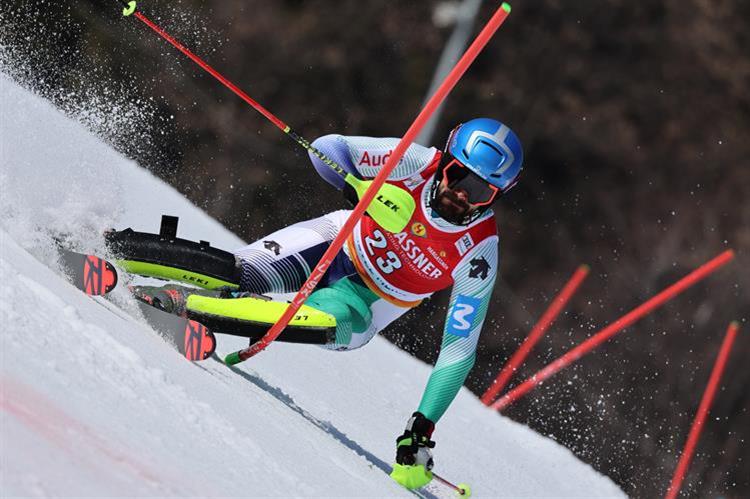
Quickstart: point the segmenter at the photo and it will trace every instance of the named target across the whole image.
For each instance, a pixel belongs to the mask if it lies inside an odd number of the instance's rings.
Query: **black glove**
[[[397,448],[396,463],[403,465],[424,465],[426,470],[430,470],[434,465],[430,449],[435,447],[435,442],[430,439],[434,429],[435,424],[419,412],[415,412],[410,419],[407,424],[404,434],[397,438]]]

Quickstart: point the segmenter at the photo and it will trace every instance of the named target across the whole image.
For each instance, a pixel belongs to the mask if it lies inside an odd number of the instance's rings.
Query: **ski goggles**
[[[471,205],[479,207],[488,205],[494,202],[500,190],[498,187],[490,184],[477,175],[455,158],[452,158],[443,169],[443,173],[442,184],[452,190],[456,190],[460,189],[466,193],[467,200]]]

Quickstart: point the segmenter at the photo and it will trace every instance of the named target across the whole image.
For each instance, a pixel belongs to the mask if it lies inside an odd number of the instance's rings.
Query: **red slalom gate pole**
[[[543,337],[546,331],[554,321],[571,298],[588,274],[590,268],[586,265],[580,265],[569,281],[555,298],[520,346],[503,368],[494,381],[482,396],[481,401],[488,406],[506,386],[513,375],[539,340]]]
[[[734,258],[733,250],[727,250],[681,279],[672,285],[622,317],[545,367],[536,374],[503,396],[490,406],[494,410],[502,410],[526,394],[544,381],[611,338],[672,298],[700,281]]]
[[[364,214],[365,210],[422,128],[478,55],[510,13],[510,5],[503,3],[462,56],[424,107],[399,142],[389,159],[368,188],[331,244],[281,317],[262,338],[247,348],[228,354],[224,361],[228,365],[233,365],[246,360],[266,348],[284,329],[318,284],[354,227]]]
[[[679,492],[704,425],[705,420],[708,414],[730,353],[734,341],[740,325],[735,321],[729,325],[711,374],[710,378],[694,420],[687,440],[670,485],[664,499],[675,499]]]

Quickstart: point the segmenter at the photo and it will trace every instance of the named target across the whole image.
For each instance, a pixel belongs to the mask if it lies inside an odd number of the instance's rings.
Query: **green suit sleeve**
[[[462,386],[475,361],[477,343],[490,302],[498,267],[498,240],[496,236],[484,240],[466,255],[453,272],[454,282],[444,328],[441,350],[426,387],[418,410],[433,422],[437,422],[447,409]]]

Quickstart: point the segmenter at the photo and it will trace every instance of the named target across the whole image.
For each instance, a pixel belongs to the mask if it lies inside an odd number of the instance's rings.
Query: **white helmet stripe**
[[[505,140],[510,131],[509,127],[502,125],[495,133],[494,135],[483,131],[477,130],[471,134],[467,143],[467,148],[470,152],[475,145],[476,142],[482,138],[487,138],[498,144],[505,154],[507,159],[497,171],[491,175],[501,175],[515,163],[515,156],[509,147],[505,144]]]

